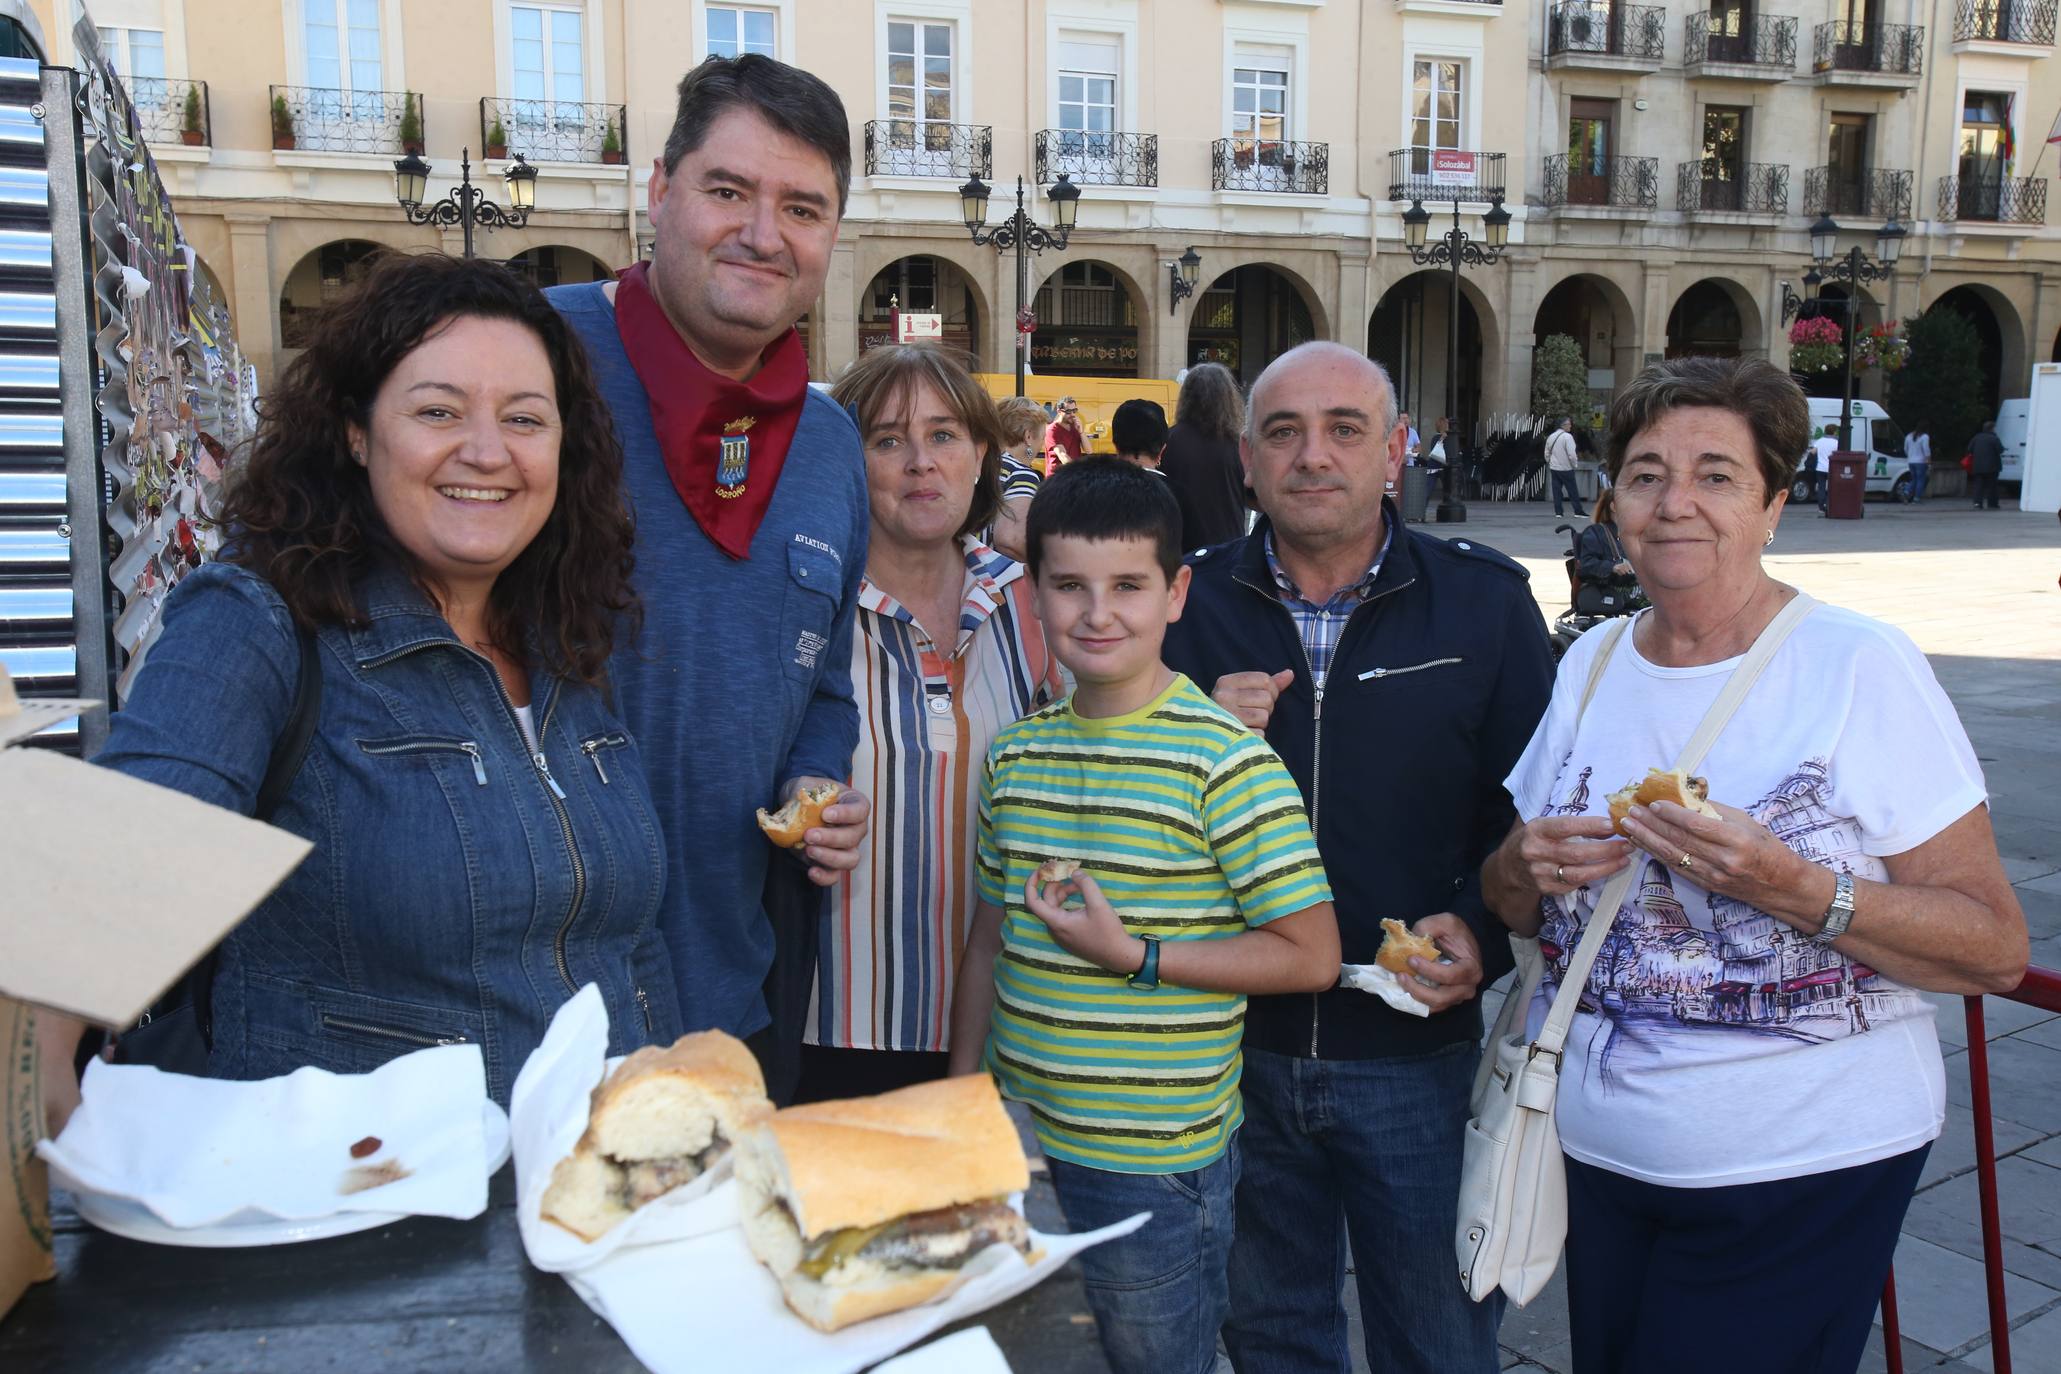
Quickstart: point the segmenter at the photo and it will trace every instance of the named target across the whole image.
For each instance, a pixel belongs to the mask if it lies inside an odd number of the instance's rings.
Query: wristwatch
[[[1854,886],[1852,876],[1843,872],[1836,875],[1835,893],[1824,915],[1822,928],[1808,938],[1819,947],[1828,947],[1848,930],[1854,914]]]
[[[1140,969],[1126,980],[1129,987],[1140,990],[1155,990],[1159,984],[1159,971],[1160,937],[1148,934],[1139,936],[1146,946]]]

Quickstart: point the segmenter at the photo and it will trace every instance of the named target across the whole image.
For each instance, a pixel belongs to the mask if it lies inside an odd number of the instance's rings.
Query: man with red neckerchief
[[[652,842],[666,847],[667,886],[659,914],[685,1025],[752,1037],[769,1026],[764,988],[776,941],[762,898],[772,854],[753,813],[782,804],[803,784],[845,783],[859,727],[849,674],[853,620],[869,529],[865,469],[857,432],[842,410],[808,386],[806,357],[794,325],[821,292],[849,186],[851,135],[841,101],[819,78],[763,56],[702,63],[680,83],[677,119],[648,185],[654,254],[612,282],[556,288],[549,295],[583,339],[625,453],[625,483],[638,526],[635,583],[644,611],[643,631],[610,665],[621,712],[646,760],[658,813]],[[871,807],[864,796],[845,788],[798,852],[813,883],[828,887],[856,863]]]

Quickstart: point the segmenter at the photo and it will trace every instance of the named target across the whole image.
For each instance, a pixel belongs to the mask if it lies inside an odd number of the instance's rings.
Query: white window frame
[[[972,123],[972,75],[976,70],[971,3],[924,3],[919,0],[876,0],[873,33],[876,54],[875,119],[888,120],[889,59],[887,26],[889,22],[948,23],[954,28],[954,78],[951,90],[951,123]]]
[[[1048,0],[1045,31],[1046,79],[1045,107],[1047,114],[1043,127],[1059,128],[1058,67],[1057,55],[1061,44],[1070,42],[1115,43],[1118,53],[1115,126],[1118,131],[1139,131],[1142,127],[1138,110],[1140,34],[1136,0]]]
[[[1288,141],[1329,141],[1315,135],[1309,124],[1310,46],[1308,11],[1242,13],[1227,5],[1224,35],[1224,65],[1221,78],[1220,115],[1221,138],[1233,138],[1237,70],[1242,67],[1265,66],[1284,52],[1288,62],[1288,95],[1285,103]],[[1251,23],[1234,22],[1242,16]]]
[[[795,0],[745,0],[744,4],[724,0],[718,7],[736,9],[750,9],[772,13],[775,17],[775,59],[796,64]],[[707,43],[708,26],[707,11],[710,7],[708,0],[690,0],[689,19],[692,26],[692,53],[695,63],[704,60],[710,55]]]
[[[574,9],[582,13],[583,102],[597,104],[609,102],[606,78],[606,5],[599,0],[522,0],[526,7]],[[513,9],[516,0],[492,0],[493,37],[496,67],[496,91],[505,99],[515,99],[513,60]]]
[[[1453,40],[1449,34],[1447,41],[1406,46],[1402,56],[1399,78],[1398,126],[1402,136],[1398,146],[1410,147],[1414,121],[1414,74],[1417,61],[1456,62],[1461,66],[1460,134],[1462,151],[1479,151],[1483,127],[1483,86],[1487,69],[1482,45]],[[1619,135],[1627,134],[1629,129],[1619,129]],[[1475,26],[1471,33],[1484,26]]]
[[[780,15],[778,10],[770,6],[758,4],[725,4],[703,5],[699,30],[703,55],[713,55],[712,41],[709,36],[709,25],[713,11],[720,10],[734,14],[739,18],[740,47],[742,51],[743,16],[747,14],[761,14],[771,20],[771,39],[772,51],[763,55],[780,59],[783,51],[780,44]]]
[[[95,24],[103,51],[128,90],[131,98],[137,105],[158,108],[171,100],[172,67],[165,29],[135,24]],[[133,65],[133,35],[140,33],[154,34],[158,40],[158,51],[164,71],[160,75],[137,78]],[[161,89],[155,91],[156,101],[145,99],[154,92],[141,90],[136,84],[139,79],[160,83]],[[115,38],[114,50],[110,52],[107,39]],[[184,101],[184,91],[180,90],[178,99]]]
[[[958,26],[953,20],[897,14],[889,16],[881,30],[880,39],[888,65],[888,81],[883,90],[880,119],[891,122],[908,122],[916,126],[918,143],[924,138],[922,131],[927,124],[960,124],[961,95],[967,73],[960,46]],[[940,121],[928,115],[926,96],[928,85],[924,68],[928,57],[932,30],[944,30],[950,50],[946,57],[950,65],[946,118]],[[907,24],[912,30],[910,111],[905,120],[895,114],[893,104],[895,85],[892,78],[894,53],[889,36],[893,27]]]
[[[405,61],[403,0],[379,0],[382,78],[383,89],[398,91],[409,90]],[[326,0],[280,0],[287,85],[305,88],[310,86],[305,36],[306,5]],[[495,37],[498,51],[506,54],[506,29],[497,27]],[[496,23],[505,20],[506,0],[496,0]]]
[[[392,83],[385,48],[385,36],[390,22],[380,6],[375,3],[380,51],[378,85],[370,92],[360,92],[351,79],[352,59],[349,48],[349,13],[351,0],[302,0],[299,21],[288,41],[299,48],[304,72],[308,63],[308,19],[311,14],[327,13],[335,18],[339,39],[338,62],[338,85],[331,88],[340,92],[348,105],[355,96],[406,88]]]

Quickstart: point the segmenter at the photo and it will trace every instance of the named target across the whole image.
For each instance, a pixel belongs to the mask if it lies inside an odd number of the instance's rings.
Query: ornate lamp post
[[[1849,284],[1842,301],[1844,315],[1842,401],[1839,423],[1838,443],[1840,452],[1851,451],[1850,440],[1854,376],[1854,334],[1857,321],[1857,289],[1860,285],[1893,278],[1906,230],[1893,216],[1875,233],[1879,262],[1872,260],[1858,243],[1839,259],[1834,258],[1840,227],[1826,214],[1809,229],[1814,267],[1803,279],[1806,294],[1801,298],[1791,292],[1786,281],[1782,283],[1782,319],[1785,324],[1809,311],[1816,314],[1825,308],[1817,290],[1824,280],[1834,280]]]
[[[469,148],[461,151],[461,181],[448,198],[427,207],[422,202],[431,167],[419,155],[411,153],[394,163],[396,197],[411,224],[462,225],[464,258],[474,257],[474,228],[523,227],[534,204],[537,171],[518,153],[504,174],[510,205],[506,210],[485,198],[483,191],[470,182]]]
[[[1014,250],[1016,257],[1017,344],[1015,368],[1015,395],[1022,396],[1031,335],[1036,323],[1028,308],[1029,284],[1029,254],[1049,250],[1064,251],[1077,221],[1079,190],[1063,172],[1047,195],[1052,202],[1055,227],[1049,231],[1035,223],[1026,212],[1024,182],[1017,178],[1016,208],[1011,217],[990,230],[983,230],[991,189],[976,175],[960,188],[963,218],[975,245],[992,245],[999,253]]]
[[[1457,383],[1462,265],[1489,267],[1499,262],[1506,247],[1511,214],[1503,207],[1502,195],[1497,195],[1483,220],[1486,244],[1476,241],[1461,228],[1459,199],[1453,201],[1453,227],[1427,248],[1426,242],[1431,215],[1416,198],[1403,216],[1406,243],[1414,263],[1420,266],[1450,266],[1451,306],[1449,318],[1445,413],[1449,423],[1457,426]],[[1438,523],[1462,523],[1467,515],[1454,474],[1459,465],[1459,440],[1456,431],[1449,432],[1441,500],[1436,516]]]
[[[1193,295],[1199,281],[1201,258],[1192,244],[1178,260],[1166,263],[1170,274],[1170,314],[1178,314],[1178,303]]]

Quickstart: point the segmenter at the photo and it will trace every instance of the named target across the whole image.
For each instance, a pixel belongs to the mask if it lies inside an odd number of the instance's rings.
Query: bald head
[[[1370,563],[1382,531],[1381,503],[1387,486],[1398,479],[1407,438],[1397,427],[1397,402],[1383,367],[1351,348],[1332,342],[1311,342],[1286,352],[1267,367],[1253,387],[1241,454],[1258,506],[1270,518],[1277,547],[1293,554],[1357,564],[1354,576]]]
[[[1312,341],[1292,348],[1269,363],[1253,386],[1247,411],[1247,439],[1261,433],[1259,422],[1267,415],[1265,398],[1271,384],[1319,371],[1354,392],[1364,390],[1377,405],[1366,410],[1370,426],[1384,435],[1395,428],[1398,418],[1397,403],[1392,383],[1384,367],[1351,347],[1331,341]]]

